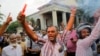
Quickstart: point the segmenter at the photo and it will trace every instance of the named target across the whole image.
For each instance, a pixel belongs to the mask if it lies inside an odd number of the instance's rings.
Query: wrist
[[[19,23],[24,24],[27,23],[25,22],[27,21],[23,21]]]
[[[5,25],[9,25],[9,22],[4,22]]]
[[[71,14],[71,16],[75,16],[75,14]]]

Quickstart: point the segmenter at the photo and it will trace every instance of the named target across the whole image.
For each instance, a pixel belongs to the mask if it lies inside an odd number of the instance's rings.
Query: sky
[[[22,9],[25,3],[27,4],[26,13],[25,11],[26,15],[29,15],[38,11],[38,7],[39,7],[49,2],[51,0],[0,0],[1,7],[0,8],[0,12],[4,14],[5,15],[3,19],[5,19],[1,22],[5,21],[5,20],[9,13],[11,13],[11,15],[13,19],[13,21],[17,19],[16,18],[18,14]]]
[[[49,2],[51,0],[0,0],[0,6],[1,4],[0,11],[0,12],[4,14],[5,15],[3,19],[5,20],[1,21],[4,22],[7,17],[9,13],[10,12],[13,19],[14,20],[16,20],[16,18],[18,14],[22,9],[25,3],[27,4],[26,13],[25,11],[26,15],[28,15],[32,14],[38,11],[38,8],[45,4]],[[80,5],[84,10],[88,11],[87,10],[91,11],[89,10],[94,11],[95,8],[100,7],[100,0],[78,0],[80,1],[78,5]],[[88,5],[89,8],[87,8]],[[81,6],[81,5],[82,5],[83,6]],[[90,12],[90,14],[91,14],[91,13]],[[1,23],[2,22],[0,22],[0,23]]]

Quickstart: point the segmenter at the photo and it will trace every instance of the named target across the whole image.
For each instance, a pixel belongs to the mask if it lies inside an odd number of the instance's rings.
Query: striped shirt
[[[62,40],[60,40],[56,39],[56,42],[54,46],[47,38],[47,40],[42,38],[38,38],[38,40],[42,40],[45,41],[45,42],[41,50],[41,55],[44,56],[64,56],[64,52],[66,49],[64,45]],[[61,47],[63,50],[61,53],[59,50]],[[60,39],[62,37],[60,36],[59,36]],[[64,39],[63,35],[62,36]],[[66,33],[66,32],[65,31],[65,33]],[[58,38],[58,37],[57,37],[57,38]]]

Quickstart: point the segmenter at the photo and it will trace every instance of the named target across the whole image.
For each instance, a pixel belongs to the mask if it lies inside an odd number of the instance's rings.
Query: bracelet
[[[76,16],[73,14],[69,15],[72,16]]]

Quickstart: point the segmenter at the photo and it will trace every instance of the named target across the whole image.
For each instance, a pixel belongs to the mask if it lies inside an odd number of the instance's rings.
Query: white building
[[[39,7],[39,11],[35,13],[28,16],[26,17],[31,18],[33,18],[38,24],[40,28],[40,29],[44,29],[48,26],[51,25],[58,26],[59,27],[61,22],[63,22],[66,26],[67,21],[68,22],[70,14],[70,6],[72,5],[77,6],[76,1],[74,0],[52,0],[47,4],[46,4],[41,7]]]

